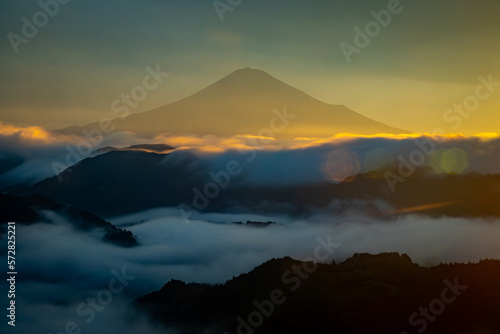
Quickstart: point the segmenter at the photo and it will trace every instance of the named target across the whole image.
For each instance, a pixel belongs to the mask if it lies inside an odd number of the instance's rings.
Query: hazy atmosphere
[[[38,0],[0,2],[0,146],[0,189],[1,333],[81,334],[86,333],[200,334],[307,333],[482,334],[499,333],[500,291],[500,100],[500,3],[493,1],[368,0],[304,1],[189,0],[103,1]]]
[[[170,74],[159,87],[150,93],[132,112],[145,111],[180,99],[194,93],[239,68],[251,67],[264,70],[291,85],[326,103],[345,105],[367,116],[396,127],[419,132],[429,132],[443,124],[442,113],[473,93],[480,76],[492,75],[498,83],[499,71],[497,60],[500,55],[498,5],[495,1],[442,0],[437,3],[429,0],[401,1],[398,11],[361,52],[353,55],[349,64],[339,45],[344,42],[354,46],[355,27],[362,27],[373,18],[371,11],[387,10],[388,1],[353,0],[349,1],[235,1],[238,5],[216,11],[212,2],[195,0],[179,2],[150,0],[144,1],[68,1],[38,32],[34,37],[14,48],[7,35],[12,32],[22,37],[23,17],[31,18],[41,9],[36,1],[4,2],[0,5],[0,27],[3,37],[0,50],[0,69],[1,77],[0,108],[3,121],[17,125],[35,125],[56,129],[76,124],[81,125],[106,117],[115,117],[110,109],[112,101],[142,82],[147,66],[155,67],[158,63],[162,70]],[[460,129],[462,133],[498,132],[500,97],[496,94],[482,104]],[[449,133],[457,129],[444,128]]]

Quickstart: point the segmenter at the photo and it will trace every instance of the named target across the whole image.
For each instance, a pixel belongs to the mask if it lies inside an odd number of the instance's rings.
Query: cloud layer
[[[18,226],[17,232],[19,241],[17,248],[18,268],[18,325],[15,329],[20,333],[44,332],[60,333],[68,321],[74,321],[85,332],[109,332],[132,333],[137,330],[147,334],[155,334],[161,332],[144,318],[131,315],[127,305],[132,299],[158,289],[172,278],[193,282],[223,283],[234,275],[246,272],[270,258],[287,256],[302,259],[312,256],[319,238],[325,240],[330,236],[332,241],[340,244],[332,256],[337,262],[342,261],[356,252],[397,252],[406,253],[421,265],[434,265],[440,262],[475,261],[485,258],[500,258],[498,239],[500,232],[500,220],[433,219],[417,216],[402,216],[390,222],[354,215],[340,217],[318,212],[306,221],[295,220],[285,217],[267,217],[242,214],[201,214],[186,225],[177,209],[164,208],[112,219],[113,223],[126,227],[133,232],[141,242],[141,246],[128,249],[102,243],[71,228],[65,223]],[[107,289],[114,270],[133,276],[122,292],[113,295],[112,301],[103,307],[88,324],[85,320],[89,318],[77,312],[79,305],[99,295],[99,290]],[[246,220],[275,221],[284,225],[255,228],[228,224],[229,222]]]
[[[125,147],[136,143],[164,143],[178,148],[169,159],[173,159],[186,152],[195,154],[209,162],[213,172],[223,170],[229,161],[236,160],[243,169],[242,177],[251,184],[281,184],[312,183],[326,181],[338,182],[358,173],[364,173],[393,165],[399,165],[403,160],[409,161],[416,167],[428,166],[437,173],[461,173],[476,172],[485,174],[500,172],[500,139],[497,134],[485,134],[469,137],[458,135],[435,136],[414,134],[410,135],[383,135],[363,136],[352,134],[340,134],[330,138],[299,138],[289,141],[249,135],[243,135],[226,138],[211,136],[184,136],[164,134],[152,139],[139,138],[132,133],[113,133],[104,137],[68,136],[50,132],[38,127],[17,127],[6,124],[0,124],[0,161],[4,167],[14,159],[23,162],[9,168],[0,175],[0,186],[3,188],[20,183],[31,184],[57,174],[81,160],[94,155],[94,151],[105,146]]]

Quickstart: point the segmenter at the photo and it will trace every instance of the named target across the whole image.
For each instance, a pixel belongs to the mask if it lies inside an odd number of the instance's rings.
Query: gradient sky
[[[171,75],[141,103],[133,112],[145,111],[190,95],[237,69],[246,67],[259,68],[322,101],[333,104],[343,104],[360,113],[392,126],[427,133],[437,128],[469,134],[484,132],[500,132],[500,86],[456,130],[443,120],[444,111],[475,93],[479,75],[500,82],[500,2],[496,0],[401,0],[402,12],[392,17],[391,22],[348,64],[338,45],[342,42],[353,44],[355,26],[362,27],[373,19],[369,11],[387,9],[388,0],[296,0],[284,1],[244,0],[220,20],[211,1],[193,0],[73,0],[61,6],[59,12],[28,43],[19,45],[19,54],[15,53],[7,36],[11,32],[21,35],[22,17],[32,18],[40,8],[36,1],[1,1],[0,9],[0,121],[20,126],[37,125],[55,129],[75,124],[83,124],[116,115],[111,112],[110,103],[142,82],[147,67],[158,65]]]

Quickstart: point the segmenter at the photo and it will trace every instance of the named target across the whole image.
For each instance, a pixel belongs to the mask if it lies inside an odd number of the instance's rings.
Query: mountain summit
[[[342,105],[330,105],[317,100],[261,70],[246,68],[234,72],[202,90],[184,99],[146,112],[133,114],[122,120],[114,122],[117,132],[130,131],[143,136],[154,136],[161,133],[226,136],[241,135],[258,135],[263,129],[273,127],[270,123],[278,111],[283,114],[285,109],[288,114],[296,116],[285,126],[279,122],[274,125],[273,134],[277,139],[293,139],[299,137],[328,137],[344,132],[363,134],[388,133],[407,133],[408,131],[397,129],[375,121],[353,111]],[[80,132],[81,128],[73,127],[62,130],[62,132]],[[90,124],[84,128],[91,128],[98,124]]]

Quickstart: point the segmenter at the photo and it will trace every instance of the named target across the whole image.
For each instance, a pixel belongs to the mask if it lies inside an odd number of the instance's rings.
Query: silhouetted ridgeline
[[[421,168],[399,185],[394,193],[390,190],[383,170],[357,175],[348,181],[337,184],[324,182],[302,185],[255,185],[244,181],[244,173],[233,178],[228,186],[221,190],[218,196],[208,201],[202,212],[224,212],[236,206],[247,211],[267,214],[282,213],[306,216],[315,208],[326,208],[335,200],[341,199],[344,204],[336,209],[338,214],[351,209],[350,202],[362,200],[368,203],[383,200],[395,209],[384,213],[374,206],[363,208],[356,207],[357,212],[378,216],[383,218],[395,214],[415,211],[429,216],[472,217],[500,217],[500,207],[497,202],[500,195],[500,175],[464,174],[433,174],[426,168]],[[160,207],[187,205],[196,209],[193,203],[196,196],[192,189],[204,189],[205,185],[213,181],[210,177],[211,167],[208,161],[186,152],[178,154],[160,154],[137,151],[113,151],[91,158],[85,159],[57,177],[51,177],[27,189],[12,194],[24,196],[42,194],[60,202],[107,217]]]
[[[68,204],[97,214],[104,217],[139,211],[162,206],[175,206],[182,202],[188,203],[192,198],[192,188],[204,182],[205,172],[205,162],[191,154],[186,154],[174,161],[167,159],[169,154],[160,154],[137,151],[112,151],[95,157],[85,159],[60,174],[60,178],[52,177],[38,183],[28,190],[20,191],[16,195],[27,195],[42,194],[62,203]]]
[[[232,222],[231,224],[244,226],[249,227],[262,228],[271,226],[275,225],[276,226],[282,226],[284,225],[275,222],[269,221],[265,222],[253,221],[248,221],[245,223],[244,223],[240,221],[238,222]]]
[[[172,280],[159,290],[136,300],[135,305],[159,323],[179,328],[181,333],[322,333],[396,333],[436,333],[445,334],[500,333],[500,260],[485,260],[475,264],[442,264],[435,267],[425,268],[413,263],[406,254],[384,253],[378,255],[358,254],[337,265],[304,263],[290,258],[273,259],[221,285],[186,284],[180,281]]]
[[[284,115],[293,115],[292,121],[285,119],[285,128],[275,134],[276,138],[317,137],[326,137],[345,132],[363,134],[388,133],[411,133],[411,131],[394,128],[366,117],[342,105],[333,105],[322,102],[292,87],[261,70],[246,68],[237,70],[198,92],[183,99],[149,111],[130,115],[113,124],[116,132],[132,132],[142,137],[154,137],[163,133],[178,134],[195,133],[199,135],[212,135],[226,137],[244,134],[257,134],[262,128],[274,116],[273,109],[280,109],[278,114],[284,119]],[[92,123],[82,127],[74,126],[59,130],[60,133],[80,135],[83,130],[99,129],[99,123]],[[286,111],[280,110],[285,106]]]
[[[46,197],[38,195],[25,198],[0,194],[0,229],[4,229],[7,222],[15,222],[19,224],[31,224],[39,222],[53,223],[52,219],[42,211],[51,211],[64,218],[67,223],[80,230],[86,232],[97,229],[101,229],[103,233],[103,239],[120,246],[127,247],[138,245],[137,241],[130,231],[118,227],[89,212],[78,209],[58,203]]]

